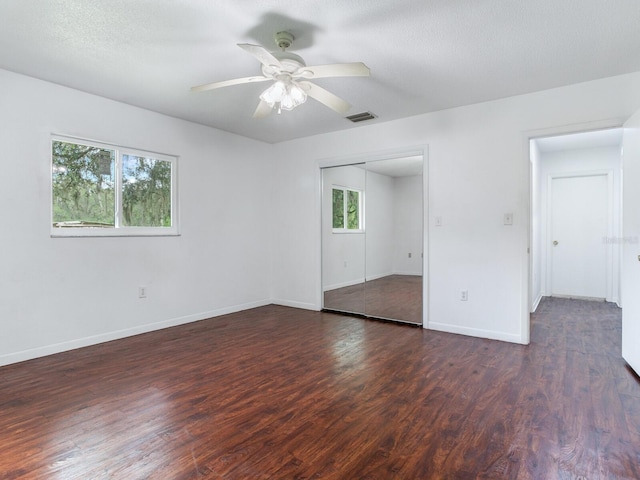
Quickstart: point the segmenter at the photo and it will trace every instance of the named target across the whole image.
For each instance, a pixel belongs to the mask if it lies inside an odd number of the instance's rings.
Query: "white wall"
[[[271,212],[271,163],[269,145],[0,70],[0,142],[3,146],[3,170],[0,199],[3,206],[2,233],[0,240],[0,365],[50,353],[263,304],[270,303],[270,248],[268,236]],[[145,238],[50,238],[50,136],[53,132],[179,156],[180,236]],[[137,299],[137,285],[148,286],[148,299]]]
[[[367,179],[365,197],[366,219],[366,234],[365,238],[366,258],[366,277],[368,281],[387,276],[393,273],[394,214],[395,210],[394,184],[393,177],[370,171],[366,171]]]
[[[422,175],[394,178],[394,199],[393,206],[394,210],[393,217],[394,221],[393,246],[393,273],[405,275],[422,275],[423,225],[423,195],[422,188],[423,180]],[[412,253],[409,259],[408,253]]]
[[[303,220],[293,228],[282,225],[275,238],[279,251],[287,255],[274,255],[274,298],[276,302],[319,308],[320,252],[316,239],[320,238],[318,160],[372,154],[419,145],[429,145],[429,213],[425,220],[429,247],[428,328],[524,343],[528,343],[529,213],[529,137],[543,130],[581,131],[589,124],[607,121],[619,124],[640,107],[640,74],[636,73],[387,122],[359,126],[348,130],[296,140],[275,145],[277,189],[289,188],[288,196],[278,195],[274,199],[276,209],[284,207],[291,194],[297,199],[292,214]],[[502,225],[505,212],[514,214],[513,226]],[[468,289],[469,300],[461,303],[459,295],[461,289]],[[443,218],[443,226],[428,225],[437,215]]]
[[[609,254],[607,269],[609,278],[608,282],[607,301],[619,302],[619,268],[621,228],[621,147],[600,147],[596,148],[575,149],[556,152],[541,152],[539,156],[540,180],[538,201],[539,199],[540,220],[538,241],[540,242],[540,264],[541,292],[543,296],[551,295],[549,284],[549,278],[550,272],[548,272],[550,249],[548,240],[548,179],[554,176],[572,174],[581,175],[606,172],[611,172],[613,179],[613,191],[609,192],[612,203],[612,235],[608,242]]]
[[[640,286],[640,213],[640,158],[640,110],[625,125],[623,144],[623,237],[621,285],[622,289],[622,355],[636,373],[640,374],[640,310],[640,297],[638,293]]]

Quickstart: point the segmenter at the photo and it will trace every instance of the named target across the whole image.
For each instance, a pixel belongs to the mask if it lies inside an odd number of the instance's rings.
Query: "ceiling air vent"
[[[378,117],[372,113],[370,112],[362,112],[364,113],[360,113],[348,116],[346,118],[351,121],[355,123],[373,119]]]

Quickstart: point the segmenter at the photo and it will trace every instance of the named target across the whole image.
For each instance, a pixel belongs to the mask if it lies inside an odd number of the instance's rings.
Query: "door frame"
[[[428,144],[423,144],[371,152],[367,152],[335,157],[318,159],[316,163],[317,193],[316,204],[319,221],[318,226],[318,233],[320,240],[317,250],[317,260],[319,275],[318,279],[317,298],[318,310],[323,309],[323,269],[322,254],[323,250],[322,239],[322,169],[332,167],[385,160],[420,155],[423,159],[423,188],[422,199],[423,221],[423,240],[422,283],[423,287],[422,298],[422,328],[429,329],[429,293],[430,289],[429,264],[429,202],[430,198],[429,151]]]
[[[531,141],[539,138],[557,135],[562,135],[622,127],[627,118],[607,118],[593,121],[573,124],[559,125],[543,128],[525,130],[521,131],[522,165],[521,170],[522,174],[521,178],[523,191],[529,193],[525,198],[525,212],[528,217],[526,223],[526,231],[523,237],[521,280],[523,287],[521,291],[521,332],[521,343],[530,344],[530,325],[531,315],[537,307],[536,299],[533,298],[532,289],[534,283],[532,277],[534,270],[533,262],[534,258],[533,252],[534,240],[534,235],[540,233],[533,230],[533,184],[531,146]]]
[[[601,176],[605,176],[607,184],[607,232],[606,236],[610,239],[614,238],[614,224],[613,220],[614,214],[614,174],[613,170],[594,170],[590,171],[584,171],[560,173],[552,173],[547,176],[546,189],[546,201],[545,218],[546,236],[542,254],[546,267],[544,292],[548,295],[552,295],[553,291],[552,276],[552,251],[550,247],[552,240],[552,217],[553,195],[553,180],[563,178],[579,178]],[[614,259],[612,242],[607,242],[606,244],[605,301],[612,301],[613,297],[613,263]]]

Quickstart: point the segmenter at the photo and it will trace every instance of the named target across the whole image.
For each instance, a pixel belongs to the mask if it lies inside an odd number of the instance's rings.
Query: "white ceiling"
[[[394,177],[401,177],[421,175],[423,172],[423,156],[421,155],[404,157],[368,162],[365,165],[366,170],[374,172],[383,175]]]
[[[636,0],[489,0],[478,1],[424,0],[260,0],[3,0],[0,4],[0,67],[141,107],[268,142],[276,142],[378,122],[611,76],[640,70],[640,2]],[[371,68],[371,77],[324,79],[316,82],[354,105],[350,113],[371,111],[379,118],[356,125],[311,99],[295,110],[259,120],[251,118],[264,83],[235,86],[203,93],[190,92],[190,87],[206,83],[260,74],[259,62],[235,45],[239,43],[261,44],[271,49],[275,32],[287,30],[297,37],[291,50],[301,55],[309,65],[362,61]]]

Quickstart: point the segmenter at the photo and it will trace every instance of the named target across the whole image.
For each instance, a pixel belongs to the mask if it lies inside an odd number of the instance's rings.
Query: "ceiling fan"
[[[349,103],[321,87],[309,81],[318,78],[359,76],[370,76],[370,69],[362,62],[308,66],[300,56],[285,50],[292,45],[294,38],[290,32],[278,32],[275,36],[275,42],[282,51],[270,53],[263,46],[248,44],[238,44],[238,46],[256,58],[262,65],[262,75],[217,82],[192,87],[191,91],[200,92],[240,84],[273,81],[272,85],[260,94],[258,105],[253,116],[257,118],[266,117],[274,108],[279,114],[283,110],[291,110],[303,103],[310,97],[341,114],[345,113],[352,107]]]

